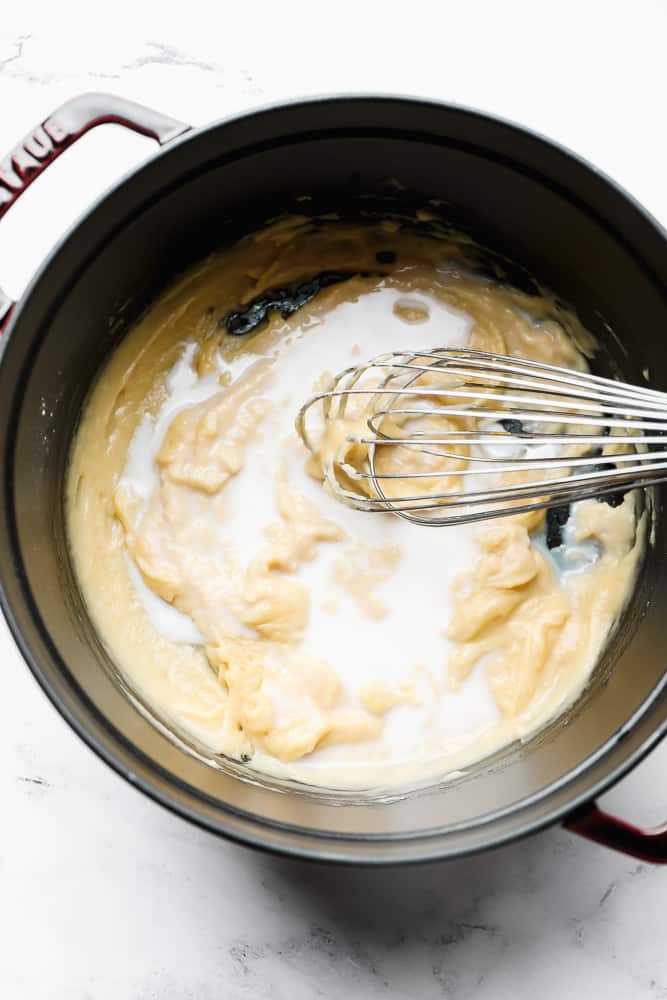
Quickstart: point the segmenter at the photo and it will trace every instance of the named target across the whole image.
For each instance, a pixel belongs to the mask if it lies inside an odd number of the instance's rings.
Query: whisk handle
[[[667,824],[650,829],[642,828],[629,823],[600,809],[597,803],[593,802],[580,807],[565,821],[564,826],[571,831],[596,843],[613,849],[640,860],[657,864],[667,864]]]

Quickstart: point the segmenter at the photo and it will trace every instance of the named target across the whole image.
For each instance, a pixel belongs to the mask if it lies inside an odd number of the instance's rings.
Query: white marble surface
[[[558,828],[520,844],[460,863],[394,871],[341,871],[269,858],[216,840],[158,808],[116,777],[76,739],[39,692],[2,625],[0,632],[0,996],[5,1000],[207,1000],[338,998],[437,998],[492,1000],[602,996],[609,1000],[667,997],[666,872],[583,843]],[[0,150],[4,150],[64,99],[85,89],[109,89],[197,124],[283,96],[330,91],[379,90],[429,95],[492,110],[559,139],[612,174],[667,224],[666,150],[664,136],[666,4],[661,0],[541,3],[515,0],[392,4],[202,3],[192,0],[171,13],[167,4],[85,4],[60,1],[0,11]],[[42,254],[92,197],[152,150],[149,143],[110,128],[69,152],[0,225],[0,283],[18,295]],[[605,798],[609,806],[639,821],[659,822],[667,813],[666,744]]]

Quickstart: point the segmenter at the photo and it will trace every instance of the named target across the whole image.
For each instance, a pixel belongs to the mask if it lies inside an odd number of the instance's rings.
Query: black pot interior
[[[452,855],[500,841],[554,818],[626,766],[649,744],[665,721],[665,698],[659,695],[667,653],[663,623],[667,567],[662,509],[665,491],[656,491],[653,533],[634,598],[586,692],[574,710],[524,747],[513,747],[454,782],[390,800],[279,791],[238,779],[231,769],[215,768],[170,739],[123,693],[96,638],[72,576],[64,534],[63,487],[68,451],[83,401],[105,357],[161,287],[191,263],[290,204],[294,196],[308,192],[350,207],[360,192],[386,193],[386,178],[397,178],[409,190],[445,200],[450,218],[473,228],[487,246],[511,259],[573,305],[602,346],[597,368],[641,383],[646,369],[652,386],[667,389],[666,243],[654,224],[601,177],[557,149],[501,123],[463,111],[407,101],[359,99],[305,103],[258,114],[195,134],[162,154],[109,195],[66,240],[43,271],[18,311],[0,369],[0,449],[4,488],[0,564],[8,613],[36,676],[76,728],[107,760],[159,799],[229,835],[289,851],[352,860],[387,860]]]

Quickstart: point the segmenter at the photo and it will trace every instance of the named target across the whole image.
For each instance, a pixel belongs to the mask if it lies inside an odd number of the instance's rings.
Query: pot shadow
[[[493,918],[496,901],[519,894],[538,894],[549,889],[550,877],[559,878],[563,855],[577,855],[579,847],[565,831],[556,830],[505,847],[458,860],[393,867],[351,867],[305,862],[265,855],[246,858],[246,868],[253,869],[264,887],[290,899],[300,912],[321,923],[342,926],[368,936],[377,943],[387,945],[411,935],[419,940],[437,935],[459,939],[466,929],[495,933],[498,929]]]
[[[310,969],[317,968],[328,986],[340,977],[340,996],[361,985],[397,996],[472,996],[484,981],[499,984],[520,977],[530,982],[539,966],[554,966],[554,937],[563,949],[581,949],[587,916],[606,903],[605,887],[612,882],[621,858],[577,840],[562,829],[553,829],[506,847],[455,861],[386,868],[352,868],[302,862],[242,851],[243,881],[260,882],[265,896],[279,906],[285,917],[270,934],[249,949],[260,964],[269,956],[288,966],[291,975],[301,976]]]
[[[221,842],[200,830],[194,837],[202,850],[193,852],[190,835],[182,861],[189,882],[206,887],[190,917],[189,935],[219,956],[219,978],[232,990],[224,996],[300,1000],[307,997],[391,997],[399,1000],[482,997],[492,1000],[531,1000],[542,981],[553,983],[558,992],[538,991],[544,998],[560,997],[562,965],[586,978],[595,962],[611,962],[625,933],[617,921],[643,890],[642,881],[651,868],[600,848],[557,827],[498,849],[454,861],[398,867],[351,867],[300,861],[262,853]]]

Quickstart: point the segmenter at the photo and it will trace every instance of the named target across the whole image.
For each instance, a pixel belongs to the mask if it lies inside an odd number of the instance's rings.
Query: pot
[[[99,94],[71,100],[24,139],[0,165],[0,216],[51,161],[92,126],[111,121],[153,137],[166,149],[109,192],[73,228],[42,266],[18,304],[0,293],[0,328],[4,328],[0,369],[0,574],[3,610],[28,665],[55,706],[90,747],[132,784],[181,815],[219,834],[244,843],[302,857],[353,863],[388,863],[450,858],[501,844],[556,822],[640,858],[667,862],[667,828],[643,831],[599,811],[594,799],[640,760],[667,731],[666,544],[663,507],[667,486],[656,490],[652,536],[633,599],[582,697],[568,714],[525,745],[509,747],[456,780],[402,794],[360,796],[254,779],[230,763],[214,760],[170,734],[120,679],[95,634],[73,576],[65,538],[63,500],[68,451],[86,395],[109,351],[160,289],[197,258],[252,227],[260,203],[278,205],[301,192],[372,190],[387,176],[398,177],[407,188],[444,199],[455,212],[474,213],[492,245],[569,301],[603,346],[605,356],[632,381],[648,369],[651,386],[667,389],[667,243],[656,222],[611,181],[563,149],[514,125],[462,108],[391,97],[324,98],[272,107],[196,130],[128,101]]]

